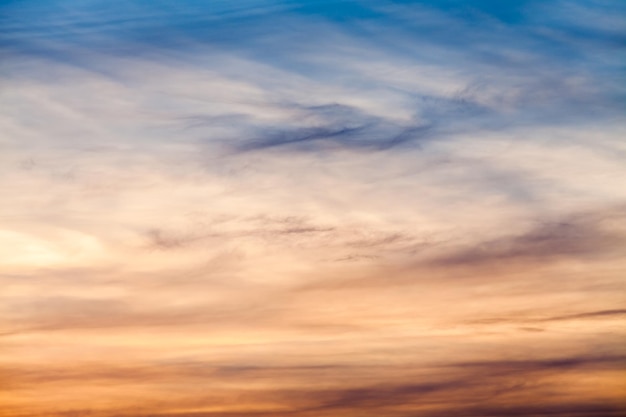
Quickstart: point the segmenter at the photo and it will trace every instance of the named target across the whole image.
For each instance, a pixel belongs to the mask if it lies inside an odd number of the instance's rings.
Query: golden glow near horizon
[[[592,67],[561,75],[561,64],[531,61],[532,49],[501,50],[502,58],[533,69],[533,75],[474,59],[461,54],[425,41],[415,48],[396,32],[380,33],[382,43],[395,39],[403,54],[331,24],[283,13],[278,1],[277,13],[297,36],[320,38],[299,49],[284,39],[287,56],[268,62],[240,46],[216,47],[186,38],[180,51],[146,45],[145,54],[112,53],[113,46],[86,32],[84,38],[100,46],[92,49],[67,44],[51,35],[43,55],[13,47],[2,67],[0,141],[0,417],[165,417],[270,416],[274,417],[617,416],[626,410],[625,294],[626,254],[626,125],[612,113],[600,122],[586,120],[575,104],[586,99],[600,115],[613,106]],[[452,25],[460,17],[385,1],[371,9],[392,19],[428,19],[438,25]],[[87,13],[75,5],[66,9],[67,25]],[[258,52],[280,40],[259,35]],[[19,17],[33,6],[6,9]],[[363,22],[362,30],[376,30],[376,21]],[[231,18],[253,18],[237,8]],[[472,43],[479,35],[460,26]],[[440,58],[419,58],[422,49]],[[54,46],[70,55],[57,58]]]

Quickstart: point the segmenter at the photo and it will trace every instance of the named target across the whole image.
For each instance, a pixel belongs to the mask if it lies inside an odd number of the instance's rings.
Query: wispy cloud
[[[581,259],[585,257],[592,257],[609,258],[617,256],[623,256],[626,248],[626,237],[621,230],[624,217],[623,208],[619,208],[598,213],[586,214],[570,217],[557,222],[542,224],[522,235],[502,238],[487,242],[475,243],[468,249],[464,249],[435,261],[441,263],[451,265],[466,265],[490,263],[512,262],[519,261],[524,263],[535,262],[545,262],[551,259],[559,259],[565,257]]]
[[[0,401],[7,416],[224,416],[361,417],[546,415],[615,416],[621,413],[623,317],[626,179],[624,49],[623,3],[607,0],[493,2],[425,1],[127,1],[25,0],[0,3],[1,98],[0,134],[0,288],[0,379],[3,385]]]

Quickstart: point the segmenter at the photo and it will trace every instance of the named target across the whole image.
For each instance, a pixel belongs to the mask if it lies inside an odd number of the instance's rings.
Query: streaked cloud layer
[[[624,414],[626,225],[625,6],[618,0],[526,1],[307,1],[126,1],[27,0],[0,2],[1,92],[0,151],[0,416],[186,417],[249,416],[331,417],[500,416],[616,416]]]

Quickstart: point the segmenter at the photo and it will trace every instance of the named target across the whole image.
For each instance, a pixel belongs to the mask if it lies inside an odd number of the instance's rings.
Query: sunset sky
[[[626,413],[626,1],[613,0],[3,0],[0,7],[0,417],[494,417],[509,416],[616,417]]]

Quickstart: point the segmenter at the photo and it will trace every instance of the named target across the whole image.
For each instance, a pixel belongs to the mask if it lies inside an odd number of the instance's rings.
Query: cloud
[[[618,415],[623,369],[623,306],[625,166],[623,102],[621,3],[614,1],[365,1],[123,1],[26,1],[0,3],[0,40],[3,113],[0,117],[0,190],[7,196],[0,207],[1,272],[0,377],[11,381],[0,402],[11,416],[209,416],[372,417],[514,415]]]
[[[64,2],[43,5],[7,6],[6,19],[22,30],[13,29],[10,35],[37,45],[34,52],[9,36],[11,63],[22,62],[22,73],[37,77],[37,68],[53,54],[61,53],[60,65],[80,68],[94,78],[103,75],[137,90],[145,83],[127,76],[127,65],[148,64],[152,73],[160,66],[192,69],[201,73],[208,69],[230,81],[243,81],[261,92],[260,100],[244,111],[226,111],[234,100],[251,102],[248,90],[220,102],[221,115],[174,107],[168,116],[175,120],[206,120],[217,126],[237,117],[240,122],[231,147],[242,150],[271,148],[290,144],[301,150],[314,150],[329,143],[361,149],[382,150],[398,145],[475,132],[500,130],[514,126],[593,123],[616,118],[624,91],[601,74],[615,65],[606,59],[604,68],[579,66],[577,59],[593,50],[583,45],[577,50],[559,37],[574,32],[572,20],[545,35],[540,30],[551,22],[535,22],[534,2],[511,8],[486,3],[469,7],[448,2],[431,4],[384,2],[375,6],[362,2],[347,2],[334,11],[327,5],[252,2],[246,8],[222,5],[208,11],[196,2],[181,6],[166,2],[148,8],[138,2],[102,7],[95,13],[90,5]],[[257,118],[271,106],[283,112],[282,120],[267,124]],[[370,10],[367,18],[359,19],[347,9]],[[178,94],[163,83],[165,99],[173,100]],[[27,17],[48,10],[43,23]],[[8,66],[7,76],[19,80],[20,72]],[[332,17],[335,12],[344,17],[340,26]],[[456,70],[457,63],[462,61],[465,71]],[[119,19],[120,10],[126,10],[127,18]],[[566,14],[553,4],[557,16]],[[222,95],[209,94],[201,100]],[[274,18],[282,24],[267,23]]]
[[[620,316],[626,314],[626,310],[622,309],[616,309],[612,310],[602,310],[562,316],[553,317],[544,319],[546,321],[556,321],[576,319],[590,319],[607,317]]]
[[[103,385],[120,384],[166,383],[173,380],[191,383],[195,381],[214,381],[214,389],[221,397],[207,392],[192,399],[181,392],[175,392],[165,401],[151,398],[134,410],[135,415],[204,415],[208,416],[233,415],[263,415],[268,412],[280,416],[330,416],[338,413],[368,415],[403,415],[410,413],[428,416],[437,416],[453,413],[470,416],[480,412],[489,415],[511,412],[526,415],[531,412],[569,416],[576,409],[583,415],[614,415],[623,410],[618,403],[602,402],[601,396],[592,401],[574,398],[575,392],[591,388],[583,382],[575,387],[562,386],[562,381],[553,377],[576,377],[593,370],[623,369],[623,357],[600,357],[590,355],[557,360],[497,362],[493,361],[447,365],[425,369],[431,375],[420,382],[411,381],[415,370],[398,367],[384,368],[369,365],[364,368],[340,366],[298,366],[284,367],[216,366],[202,363],[146,364],[142,367],[109,365],[107,369],[89,366],[44,373],[28,369],[17,379],[23,383],[58,384],[88,378]],[[251,406],[244,410],[220,411],[220,406],[246,399]],[[238,392],[229,387],[236,383],[261,385]],[[127,411],[122,407],[108,411],[114,415],[126,415]],[[178,412],[159,410],[159,406],[182,410]],[[568,398],[568,403],[554,402],[555,397]],[[94,410],[94,415],[108,415],[102,411]],[[385,383],[379,382],[383,374],[386,379]],[[353,378],[357,375],[362,379],[358,382]],[[532,398],[532,406],[526,403]]]
[[[549,222],[538,226],[522,235],[507,237],[485,242],[478,243],[473,246],[442,257],[434,262],[445,265],[474,265],[495,264],[513,262],[543,262],[565,258],[602,257],[608,257],[615,256],[623,252],[626,238],[619,228],[615,229],[607,228],[603,223],[608,223],[612,219],[614,224],[623,222],[624,214],[622,207],[616,210],[573,216],[557,222]]]

